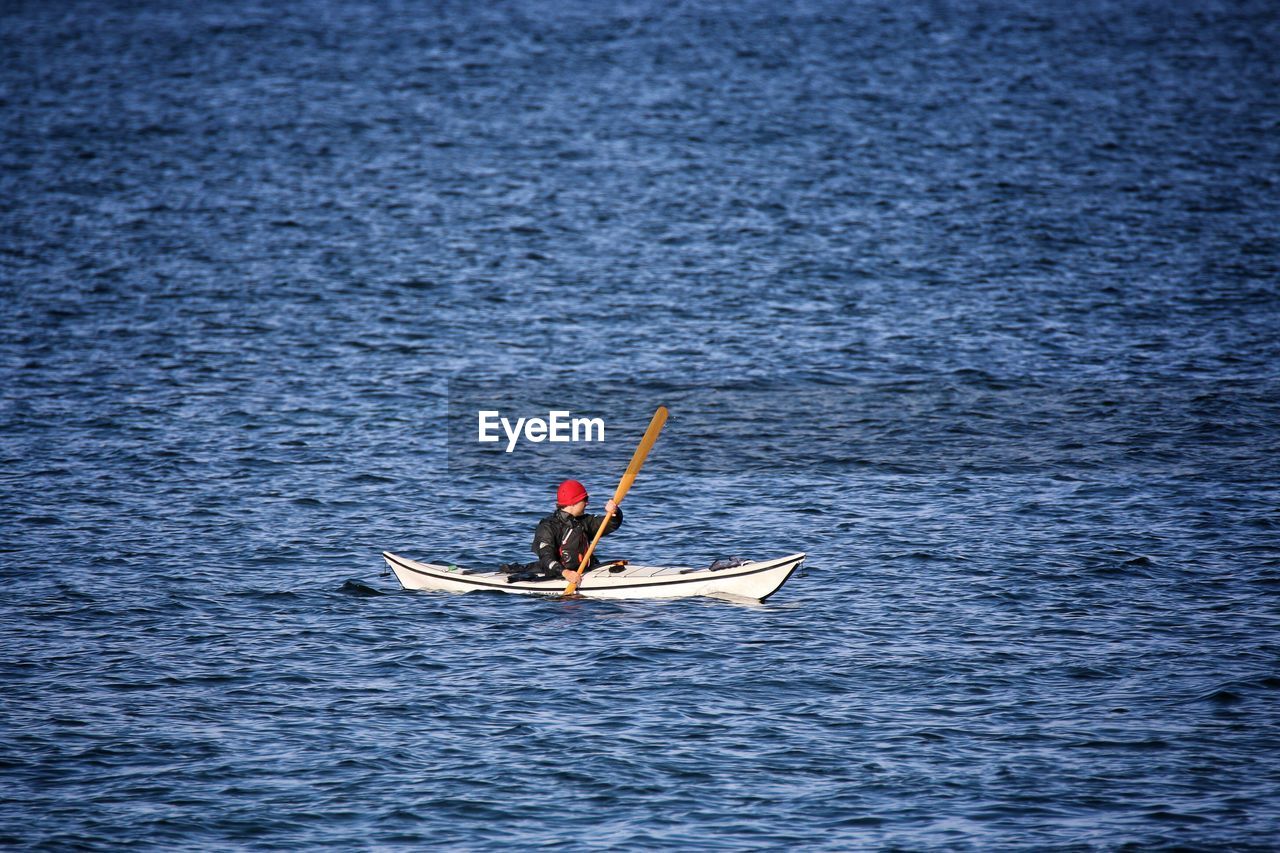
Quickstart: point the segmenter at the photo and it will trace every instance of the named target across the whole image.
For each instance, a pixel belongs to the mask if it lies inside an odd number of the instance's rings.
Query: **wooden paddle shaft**
[[[626,471],[620,481],[613,497],[615,505],[620,503],[631,487],[650,450],[656,441],[667,419],[668,411],[665,407],[659,406],[637,448]],[[604,517],[578,568],[579,573],[585,572],[595,548],[612,518],[613,513],[609,512]],[[564,594],[571,595],[576,591],[577,583],[571,580],[567,585]]]

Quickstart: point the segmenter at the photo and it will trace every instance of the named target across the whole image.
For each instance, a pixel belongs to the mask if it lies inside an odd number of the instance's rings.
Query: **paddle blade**
[[[663,406],[659,406],[654,415],[632,458],[630,463],[619,483],[614,496],[615,503],[619,503],[630,489],[650,450],[654,445],[666,422],[668,415],[668,410]]]

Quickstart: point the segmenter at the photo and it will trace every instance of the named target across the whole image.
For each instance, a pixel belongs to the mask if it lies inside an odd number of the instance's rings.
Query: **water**
[[[335,3],[70,3],[6,5],[0,73],[0,382],[2,641],[0,840],[20,846],[601,848],[1272,848],[1280,837],[1279,628],[1280,338],[1280,16],[1269,2],[906,3]],[[632,491],[612,551],[640,561],[698,565],[720,556],[809,552],[808,568],[765,604],[570,601],[406,593],[380,571],[379,550],[473,565],[518,559],[562,476],[607,496],[654,406],[668,403],[672,420]],[[560,457],[468,460],[447,445],[451,382],[507,393],[553,388],[568,407],[608,412],[610,440]]]

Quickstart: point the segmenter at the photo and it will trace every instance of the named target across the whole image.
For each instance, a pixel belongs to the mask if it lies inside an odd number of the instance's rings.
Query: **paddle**
[[[659,406],[652,419],[615,491],[613,499],[614,504],[620,504],[632,485],[650,450],[656,441],[667,419],[668,411],[665,407]],[[613,513],[609,512],[604,517],[578,568],[578,573],[584,573],[589,564],[593,552],[610,521]],[[577,582],[569,581],[563,595],[571,595],[576,592]]]

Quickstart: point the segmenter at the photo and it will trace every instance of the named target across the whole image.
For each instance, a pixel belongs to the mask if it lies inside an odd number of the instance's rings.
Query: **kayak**
[[[726,567],[698,568],[605,564],[586,572],[576,591],[584,597],[608,599],[635,599],[704,596],[763,601],[776,592],[805,560],[804,552],[769,560],[749,561]],[[405,589],[459,592],[485,590],[524,594],[561,594],[567,582],[559,579],[507,581],[509,576],[501,572],[468,570],[452,566],[424,563],[383,552],[384,559]]]
[[[776,592],[805,560],[804,552],[762,561],[748,561],[732,567],[706,569],[605,564],[586,572],[576,591],[584,597],[614,599],[668,598],[700,595],[763,601]],[[383,551],[384,559],[405,589],[459,592],[485,590],[525,594],[561,594],[567,584],[563,579],[510,581],[505,573],[469,570],[451,566],[423,563]]]

